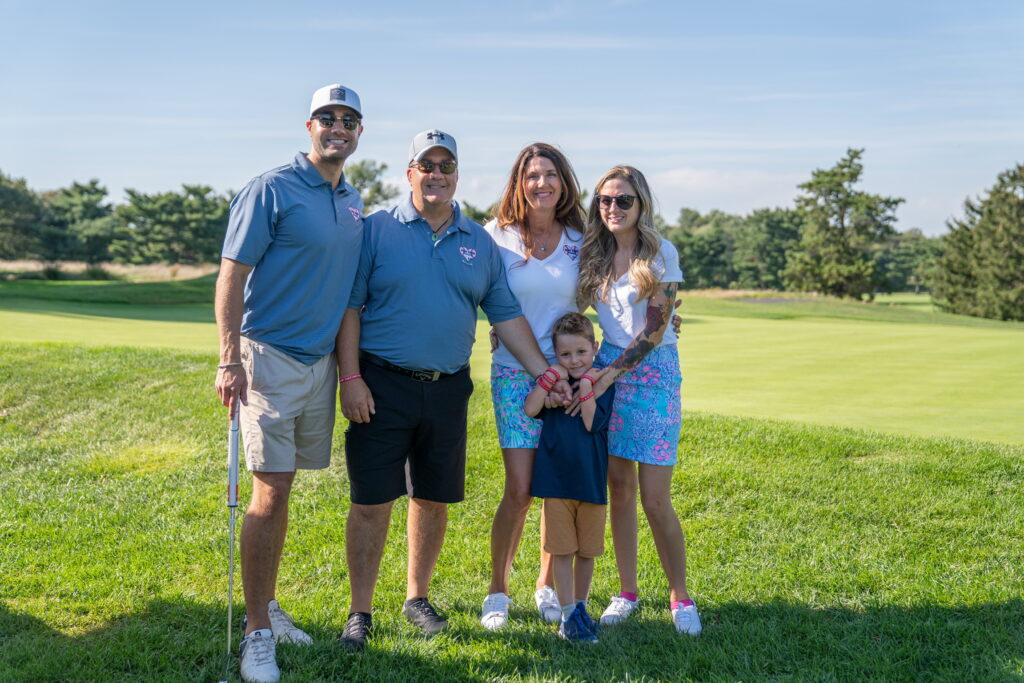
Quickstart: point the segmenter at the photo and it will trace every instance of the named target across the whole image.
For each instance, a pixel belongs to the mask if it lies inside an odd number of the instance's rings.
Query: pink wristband
[[[352,380],[361,378],[361,374],[353,374],[339,379],[339,383],[344,383]]]

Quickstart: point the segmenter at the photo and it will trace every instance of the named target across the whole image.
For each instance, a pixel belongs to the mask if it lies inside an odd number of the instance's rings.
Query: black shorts
[[[436,502],[453,503],[464,500],[468,400],[474,389],[468,368],[433,382],[423,382],[362,360],[360,371],[373,396],[375,411],[368,423],[351,423],[346,433],[345,455],[350,483],[350,498],[353,503],[367,505],[387,503],[403,495]]]

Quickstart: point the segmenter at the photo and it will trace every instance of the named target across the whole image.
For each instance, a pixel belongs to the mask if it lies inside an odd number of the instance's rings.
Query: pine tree
[[[965,201],[963,218],[951,220],[948,224],[950,231],[943,239],[941,254],[938,259],[932,297],[939,307],[950,312],[1006,320],[1024,320],[1024,163],[999,174],[996,184],[983,199]]]
[[[895,209],[904,199],[870,194],[854,188],[864,170],[860,160],[864,149],[848,149],[846,156],[830,169],[819,169],[813,172],[811,180],[798,186],[805,194],[796,199],[797,207],[805,216],[799,245],[789,256],[783,276],[788,287],[801,291],[815,291],[834,296],[860,298],[866,294],[870,300],[881,285],[881,275],[876,271],[872,255],[873,247],[894,235]]]

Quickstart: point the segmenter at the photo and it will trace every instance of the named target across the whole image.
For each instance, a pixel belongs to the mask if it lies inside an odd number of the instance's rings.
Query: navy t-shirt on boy
[[[608,429],[615,390],[613,385],[596,400],[596,408],[591,430],[587,430],[581,417],[566,415],[564,408],[543,409],[538,417],[543,421],[541,436],[534,463],[531,495],[540,498],[562,498],[607,505]]]

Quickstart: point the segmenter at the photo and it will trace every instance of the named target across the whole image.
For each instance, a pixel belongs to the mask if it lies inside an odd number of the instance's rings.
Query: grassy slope
[[[1024,324],[998,322],[917,310],[907,304],[924,300],[901,294],[893,306],[827,300],[755,302],[685,297],[683,310],[686,321],[680,348],[684,377],[684,405],[686,410],[781,419],[926,436],[952,436],[1024,444],[1024,391]],[[211,308],[213,279],[209,277],[184,282],[152,283],[0,282],[0,340],[19,342],[46,341],[164,347],[215,353],[217,343]],[[473,359],[473,375],[480,381],[489,377],[485,325],[481,322]]]
[[[648,531],[641,530],[642,609],[636,622],[608,633],[594,649],[570,648],[530,615],[537,544],[537,510],[533,509],[513,578],[514,626],[502,634],[487,633],[475,622],[488,577],[486,539],[503,478],[486,391],[478,390],[472,402],[467,501],[452,510],[450,531],[434,583],[434,598],[451,614],[453,633],[428,642],[415,636],[397,615],[403,595],[404,565],[402,515],[396,514],[381,576],[375,646],[362,657],[345,657],[330,644],[344,622],[347,591],[343,548],[347,482],[341,462],[341,424],[331,470],[302,475],[293,497],[292,524],[278,592],[285,605],[321,643],[308,651],[282,647],[281,662],[294,680],[360,678],[508,679],[839,679],[1005,680],[1024,676],[1024,615],[1022,563],[1024,448],[953,440],[925,440],[754,420],[688,414],[673,491],[689,542],[692,589],[702,608],[707,631],[700,639],[677,638],[664,609],[665,589]],[[0,468],[0,541],[0,670],[5,680],[211,680],[222,673],[227,514],[223,505],[224,421],[210,388],[213,366],[210,357],[150,350],[0,344]],[[593,593],[596,612],[616,589],[611,545],[599,562]]]

